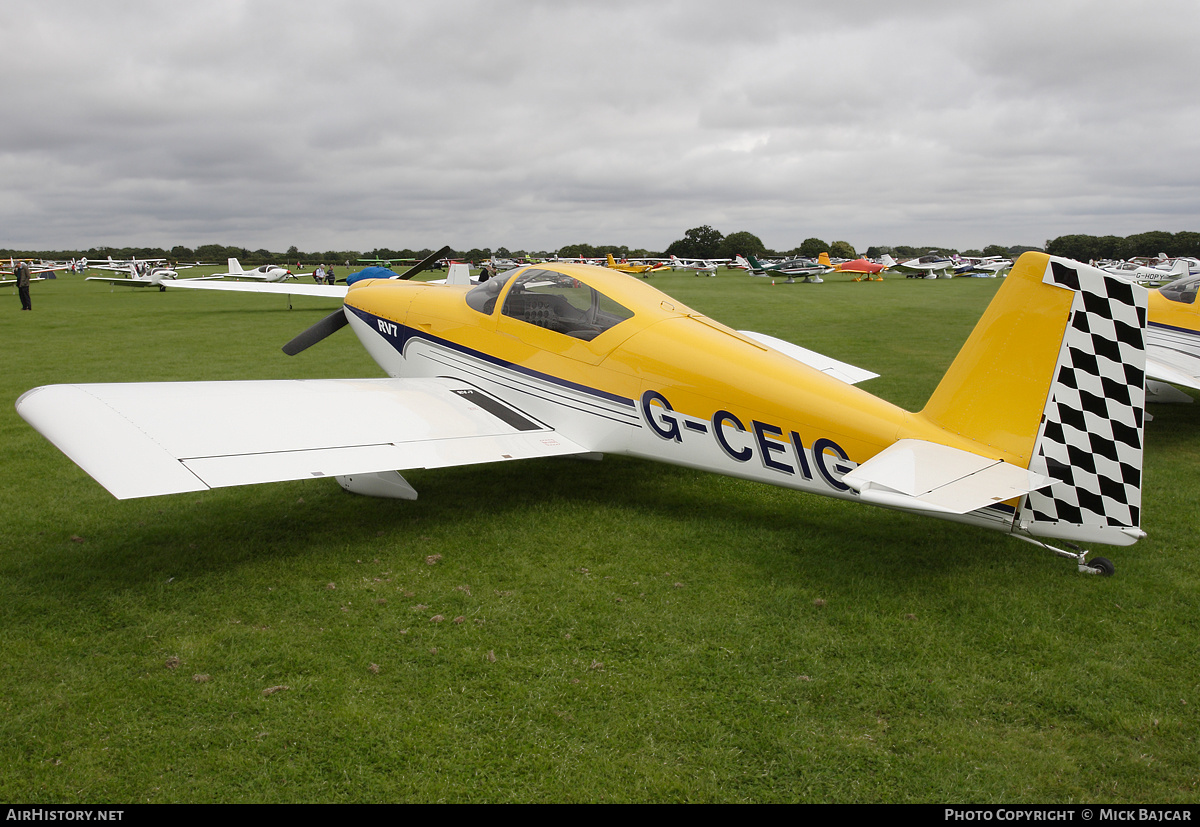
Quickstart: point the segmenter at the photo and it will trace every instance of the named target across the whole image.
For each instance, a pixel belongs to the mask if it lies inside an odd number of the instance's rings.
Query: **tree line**
[[[1200,232],[1185,232],[1173,233],[1162,231],[1152,231],[1123,237],[1116,236],[1066,235],[1047,241],[1045,251],[1053,255],[1061,256],[1084,262],[1107,259],[1116,260],[1126,260],[1137,257],[1154,257],[1163,252],[1170,257],[1200,257]]]
[[[824,251],[837,258],[855,259],[859,254],[849,242],[837,240],[830,243],[811,236],[792,249],[774,250],[766,247],[758,236],[743,230],[726,235],[707,224],[688,230],[662,252],[619,245],[568,244],[554,251],[511,250],[505,247],[452,250],[449,257],[474,262],[493,257],[510,258],[532,257],[595,258],[611,253],[615,258],[656,258],[674,255],[684,259],[732,258],[737,255],[771,258],[798,256],[814,258]],[[376,248],[365,252],[350,250],[306,252],[293,245],[283,252],[207,243],[193,249],[179,244],[169,249],[157,247],[97,247],[69,250],[0,250],[0,257],[102,260],[110,256],[115,259],[167,259],[175,263],[200,262],[223,264],[229,258],[236,258],[245,266],[281,262],[341,264],[365,258],[386,260],[421,259],[433,253],[433,248],[405,249]],[[1178,232],[1153,231],[1122,237],[1115,236],[1065,235],[1046,242],[1044,252],[1083,261],[1159,255],[1200,257],[1200,232]],[[980,250],[961,250],[937,245],[915,246],[869,246],[862,254],[875,259],[887,253],[898,259],[920,256],[932,251],[947,255],[1014,256],[1037,247],[990,245]]]

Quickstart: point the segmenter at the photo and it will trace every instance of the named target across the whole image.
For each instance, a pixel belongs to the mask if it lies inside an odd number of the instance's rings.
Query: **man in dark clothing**
[[[31,310],[30,288],[31,276],[30,270],[28,264],[23,261],[18,263],[15,269],[15,273],[16,281],[22,305],[22,310]]]

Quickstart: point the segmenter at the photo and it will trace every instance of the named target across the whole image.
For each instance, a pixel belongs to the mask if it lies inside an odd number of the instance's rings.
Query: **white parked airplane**
[[[910,278],[916,278],[935,279],[942,275],[948,278],[955,264],[951,259],[936,253],[932,253],[902,262],[896,262],[890,255],[884,254],[880,260],[888,269],[903,273]]]
[[[294,279],[295,275],[288,269],[275,264],[265,264],[249,271],[244,271],[237,258],[228,258],[228,272],[224,274],[218,274],[218,277],[226,277],[242,279],[249,279],[268,282],[281,282],[288,279]]]
[[[220,279],[221,275],[215,275],[180,279],[175,269],[164,267],[157,267],[139,270],[138,264],[130,264],[125,268],[130,275],[123,277],[86,277],[90,281],[99,281],[114,285],[137,287],[156,287],[161,291],[165,291],[168,284],[183,286],[191,282],[208,281]],[[102,266],[97,269],[111,269],[106,266]]]
[[[694,271],[697,276],[703,274],[715,278],[718,266],[716,261],[704,259],[680,259],[673,255],[668,259],[673,271],[686,270]]]
[[[1172,266],[1168,269],[1140,264],[1130,261],[1099,268],[1127,280],[1139,283],[1160,283],[1170,281],[1190,274],[1189,260],[1185,258],[1180,258],[1175,260]]]

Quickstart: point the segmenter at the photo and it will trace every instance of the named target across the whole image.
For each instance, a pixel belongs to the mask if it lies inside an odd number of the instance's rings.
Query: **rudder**
[[[1084,264],[1029,252],[1021,257],[920,415],[944,429],[980,443],[981,451],[1054,479],[1054,484],[1020,499],[1013,529],[1036,536],[1119,545],[1130,544],[1140,537],[1142,430],[1144,414],[1146,290]]]

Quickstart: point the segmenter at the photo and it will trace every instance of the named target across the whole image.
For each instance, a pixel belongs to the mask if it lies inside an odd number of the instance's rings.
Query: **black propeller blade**
[[[449,246],[445,246],[429,256],[397,277],[402,280],[406,280],[410,279],[421,272],[429,268],[452,250]]]
[[[284,345],[282,349],[285,354],[293,356],[312,346],[338,330],[348,324],[348,319],[343,309],[339,309],[312,326]]]
[[[282,347],[283,352],[290,356],[296,355],[329,336],[348,324],[348,318],[343,310],[339,309],[304,331]],[[450,246],[444,246],[397,277],[406,280],[429,268],[451,251]]]

